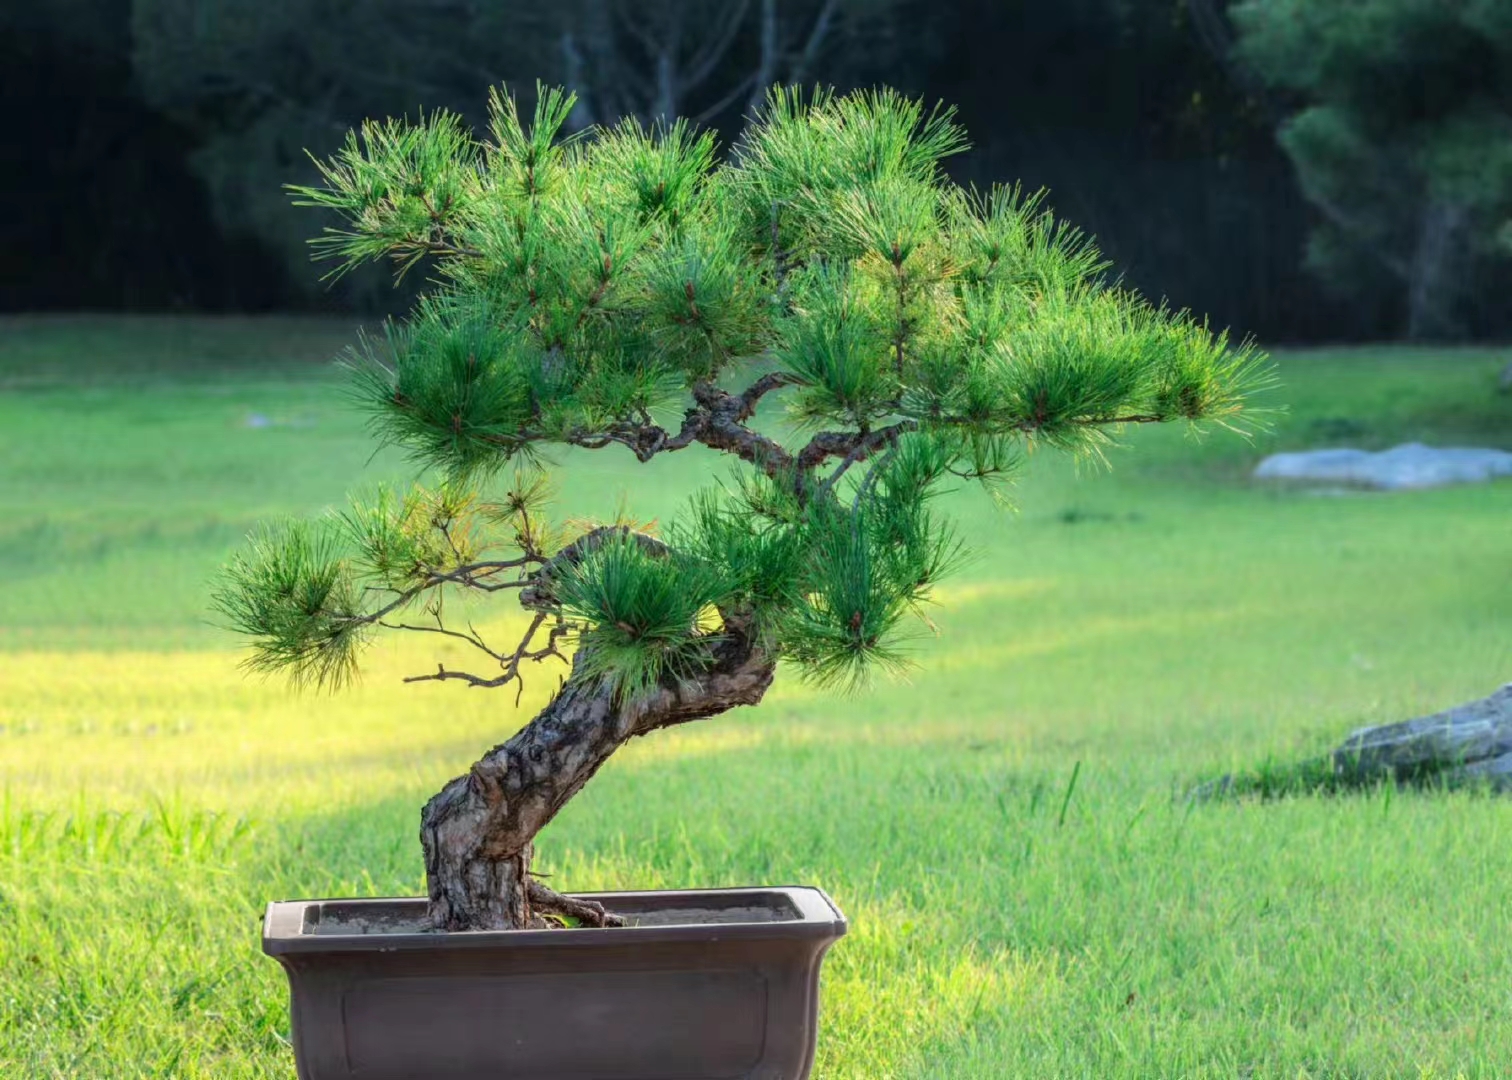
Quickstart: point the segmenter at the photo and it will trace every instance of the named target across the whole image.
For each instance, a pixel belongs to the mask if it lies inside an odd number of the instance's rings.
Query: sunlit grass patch
[[[247,676],[232,650],[166,653],[17,653],[7,657],[0,717],[0,781],[16,799],[46,806],[65,804],[81,794],[105,807],[135,807],[165,792],[193,804],[244,808],[329,806],[417,779],[438,783],[507,732],[515,712],[513,695],[457,694],[402,686],[402,676],[426,671],[434,661],[432,652],[396,646],[375,648],[364,682],[341,695],[299,694],[281,683]],[[556,681],[535,679],[524,702],[539,705]]]
[[[937,1072],[920,1050],[940,1041],[947,1041],[1007,1011],[1022,1010],[1027,1003],[1052,993],[1062,981],[1055,956],[1016,954],[1004,948],[985,949],[970,940],[969,929],[944,911],[904,909],[895,904],[861,903],[852,912],[857,930],[828,960],[825,976],[825,1033],[815,1075],[860,1080],[894,1074],[901,1064],[923,1066],[922,1076],[958,1075]]]

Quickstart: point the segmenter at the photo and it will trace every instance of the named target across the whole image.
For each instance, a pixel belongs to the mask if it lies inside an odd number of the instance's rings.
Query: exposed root
[[[598,902],[577,899],[558,893],[535,880],[530,880],[528,884],[528,898],[534,913],[564,916],[578,920],[583,925],[597,928],[610,927],[624,927],[625,921],[622,917],[609,912]]]

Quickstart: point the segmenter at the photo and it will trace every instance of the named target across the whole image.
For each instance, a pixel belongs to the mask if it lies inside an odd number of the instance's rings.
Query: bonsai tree
[[[883,90],[846,96],[776,89],[729,161],[718,160],[713,139],[680,123],[648,130],[635,121],[561,137],[572,96],[540,87],[528,127],[510,95],[493,93],[489,135],[480,143],[453,114],[364,124],[322,168],[325,187],[295,189],[303,204],[334,209],[348,225],[315,241],[344,268],[389,257],[404,271],[428,259],[434,284],[406,319],[354,347],[347,362],[375,433],[431,468],[432,486],[357,500],[347,513],[265,529],[225,572],[216,605],[251,642],[250,666],[332,686],[352,676],[361,645],[384,627],[465,641],[482,667],[445,667],[407,679],[506,689],[547,660],[563,664],[559,688],[539,715],[438,792],[422,809],[421,832],[433,926],[447,931],[618,923],[598,905],[550,890],[530,874],[534,837],[627,740],[760,702],[779,667],[845,689],[904,660],[899,643],[963,548],[932,497],[956,480],[999,482],[1035,447],[1090,451],[1130,423],[1234,421],[1264,362],[1256,351],[1104,281],[1098,250],[1017,188],[964,191],[943,175],[941,160],[967,146],[951,115]],[[662,535],[619,521],[565,535],[545,517],[544,484],[551,446],[633,455],[640,464],[700,446],[729,460]],[[530,617],[519,641],[500,649],[444,606],[456,594],[511,594]],[[757,424],[758,407],[781,399],[786,414]]]

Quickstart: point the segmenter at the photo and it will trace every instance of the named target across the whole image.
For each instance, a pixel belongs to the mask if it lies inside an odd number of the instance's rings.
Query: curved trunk
[[[732,631],[714,647],[710,665],[691,680],[659,687],[646,697],[625,702],[600,683],[583,676],[579,663],[554,699],[520,732],[482,757],[466,774],[451,781],[427,803],[422,813],[421,841],[424,848],[432,923],[442,931],[516,929],[551,925],[543,915],[568,915],[600,926],[617,922],[598,907],[558,895],[529,876],[533,838],[584,785],[612,753],[632,737],[760,701],[772,679],[777,657]]]

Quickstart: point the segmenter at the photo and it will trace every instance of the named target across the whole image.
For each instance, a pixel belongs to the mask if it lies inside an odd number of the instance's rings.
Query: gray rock
[[[1384,490],[1399,490],[1427,488],[1452,484],[1480,482],[1512,475],[1512,453],[1500,450],[1471,448],[1435,448],[1412,442],[1379,453],[1347,448],[1275,454],[1264,459],[1254,472],[1255,478],[1351,485]]]
[[[1469,764],[1462,769],[1464,779],[1488,781],[1492,787],[1498,790],[1505,790],[1512,786],[1512,752]]]
[[[1356,729],[1328,757],[1307,763],[1324,774],[1331,772],[1347,786],[1369,786],[1381,780],[1393,780],[1400,784],[1431,779],[1449,786],[1486,782],[1494,791],[1512,791],[1512,683],[1489,696],[1435,714],[1406,721]],[[1187,798],[1202,801],[1227,795],[1236,784],[1235,776],[1225,775],[1191,790]]]
[[[1497,786],[1512,785],[1512,683],[1489,696],[1436,714],[1402,722],[1359,729],[1348,736],[1332,756],[1336,770],[1364,779],[1391,776],[1402,779],[1431,772],[1449,779],[1485,778]]]

